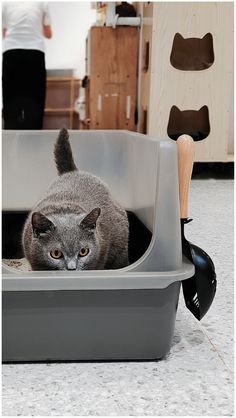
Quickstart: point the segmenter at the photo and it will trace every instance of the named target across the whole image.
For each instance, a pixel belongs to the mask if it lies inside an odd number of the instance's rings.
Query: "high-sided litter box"
[[[182,260],[178,184],[177,152],[175,142],[168,139],[158,140],[145,135],[124,131],[70,131],[70,137],[74,158],[78,167],[97,175],[107,183],[116,199],[127,209],[130,223],[130,237],[129,248],[131,265],[120,270],[80,271],[70,271],[21,272],[3,263],[3,352],[3,361],[111,360],[120,359],[158,359],[169,353],[173,334],[181,281],[194,275],[194,266],[186,260]],[[4,131],[3,139],[3,258],[21,258],[20,235],[26,214],[34,205],[57,174],[53,158],[53,144],[59,131]]]

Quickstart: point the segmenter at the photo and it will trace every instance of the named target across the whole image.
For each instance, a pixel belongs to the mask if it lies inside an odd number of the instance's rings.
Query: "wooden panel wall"
[[[149,37],[151,41],[150,68],[146,75],[143,71],[144,57],[139,68],[140,88],[140,99],[139,112],[140,118],[139,131],[143,131],[142,111],[147,108],[147,133],[156,137],[166,137],[169,117],[171,107],[175,105],[181,110],[199,110],[202,106],[207,105],[209,110],[210,134],[206,139],[195,143],[196,153],[195,160],[204,162],[217,161],[225,162],[233,160],[233,117],[232,113],[233,103],[232,97],[233,81],[233,24],[234,6],[233,2],[145,2],[140,9],[143,15],[141,35],[142,55],[144,54],[144,43]],[[185,38],[202,38],[208,33],[212,33],[215,59],[214,64],[207,69],[199,71],[184,71],[174,68],[169,61],[174,37],[176,33],[180,33]],[[152,3],[152,18],[147,19],[145,10],[149,8]]]
[[[155,3],[153,18],[153,44],[150,100],[149,131],[150,135],[166,136],[166,132],[170,110],[173,104],[184,110],[198,110],[204,105],[208,105],[211,130],[209,135],[205,140],[196,142],[196,161],[227,161],[232,158],[228,154],[228,147],[230,131],[230,121],[229,116],[230,112],[233,71],[233,3],[215,2],[167,3]],[[202,71],[181,71],[172,67],[170,63],[170,54],[175,33],[179,33],[185,38],[197,37],[201,38],[209,32],[213,35],[213,42],[215,61],[211,67]]]

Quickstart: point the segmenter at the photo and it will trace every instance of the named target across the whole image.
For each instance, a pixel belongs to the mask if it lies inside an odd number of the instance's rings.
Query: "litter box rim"
[[[146,289],[162,289],[166,288],[173,283],[177,281],[181,281],[193,276],[195,271],[193,264],[184,257],[181,267],[178,270],[153,272],[151,271],[126,271],[126,268],[114,270],[95,270],[68,272],[69,271],[45,271],[15,272],[11,267],[4,266],[4,273],[2,284],[2,291],[35,291],[58,290],[91,290]]]

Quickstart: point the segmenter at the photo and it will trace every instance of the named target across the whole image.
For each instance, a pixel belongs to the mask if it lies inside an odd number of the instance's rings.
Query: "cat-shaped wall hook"
[[[182,111],[176,106],[172,106],[170,113],[167,131],[169,137],[174,140],[177,140],[180,135],[187,134],[193,137],[194,141],[199,141],[204,139],[208,136],[210,132],[210,128],[209,115],[208,107],[206,105],[197,110],[186,110]]]
[[[174,38],[170,58],[171,65],[175,68],[180,70],[189,71],[197,71],[206,69],[210,67],[214,62],[213,37],[211,33],[207,33],[202,39],[198,38],[183,38],[181,34],[177,33]]]

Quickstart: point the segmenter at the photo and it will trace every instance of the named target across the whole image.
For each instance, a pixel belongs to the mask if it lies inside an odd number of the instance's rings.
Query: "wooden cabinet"
[[[86,60],[87,64],[88,80],[86,91],[86,119],[84,127],[92,129],[121,129],[136,130],[135,117],[136,103],[138,51],[138,29],[134,27],[118,27],[114,29],[110,27],[92,27],[89,32],[86,51],[87,55]]]
[[[150,93],[151,85],[150,85],[152,62],[152,42],[153,20],[152,18],[153,14],[153,2],[146,2],[144,3],[136,3],[137,12],[142,15],[142,24],[140,32],[140,39],[139,62],[139,71],[138,88],[139,92],[138,123],[138,131],[146,134],[149,133],[149,129]]]
[[[167,129],[172,107],[176,106],[182,111],[192,111],[187,116],[194,117],[196,111],[206,106],[208,110],[209,120],[205,120],[205,125],[210,125],[210,132],[206,139],[195,141],[195,161],[204,162],[227,162],[233,160],[233,102],[232,98],[233,84],[233,2],[150,2],[136,3],[138,11],[142,16],[142,25],[140,33],[139,99],[139,121],[138,130],[159,138],[167,138]],[[198,38],[203,48],[207,46],[203,41],[206,36],[212,35],[214,56],[214,61],[206,62],[206,69],[191,68],[184,66],[185,70],[174,68],[171,62],[171,54],[176,34],[180,34],[182,39]],[[178,53],[182,60],[187,59],[180,49]],[[192,54],[194,59],[199,59],[199,54]],[[204,60],[208,61],[208,55],[202,50],[206,56]]]
[[[79,119],[78,114],[75,110],[74,105],[79,93],[79,87],[80,83],[79,80],[73,77],[48,77],[47,81],[46,100],[43,127],[43,129],[60,129],[64,125],[69,129],[79,129]]]

